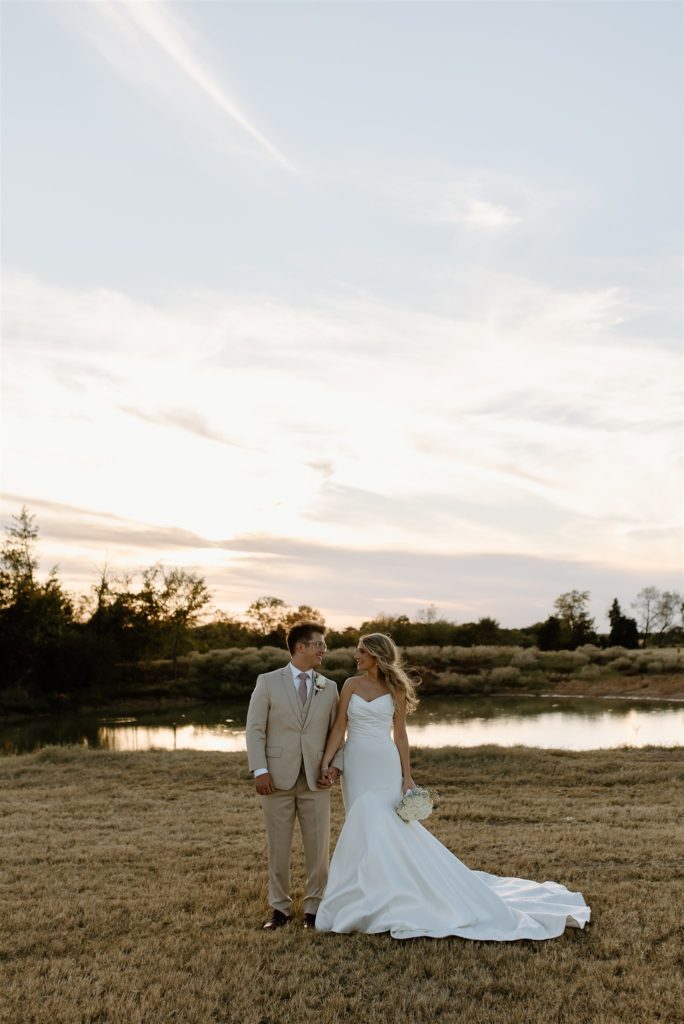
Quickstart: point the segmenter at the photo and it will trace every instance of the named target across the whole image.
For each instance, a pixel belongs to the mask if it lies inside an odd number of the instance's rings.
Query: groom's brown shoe
[[[304,913],[304,929],[315,929],[316,918],[316,914],[310,913]]]
[[[274,908],[271,918],[263,925],[263,930],[275,930],[287,924],[290,920],[290,918],[282,912]]]

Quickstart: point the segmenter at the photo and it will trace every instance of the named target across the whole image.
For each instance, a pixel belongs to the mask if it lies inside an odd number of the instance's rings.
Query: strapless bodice
[[[391,694],[385,694],[371,701],[366,701],[354,692],[350,699],[347,711],[348,724],[347,737],[347,742],[358,740],[390,740],[390,731],[394,714],[394,704]]]

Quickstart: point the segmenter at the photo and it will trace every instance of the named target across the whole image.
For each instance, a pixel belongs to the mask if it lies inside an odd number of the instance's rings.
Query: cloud
[[[290,604],[308,603],[323,610],[331,625],[357,624],[376,614],[413,614],[421,607],[434,603],[444,617],[463,622],[491,614],[506,626],[528,625],[549,615],[556,595],[570,589],[589,589],[592,594],[592,612],[604,626],[606,610],[616,595],[626,610],[641,587],[649,583],[668,590],[682,587],[677,573],[660,571],[647,576],[594,562],[489,552],[468,555],[431,553],[389,548],[382,550],[312,543],[285,537],[237,536],[210,539],[191,531],[129,521],[85,508],[70,507],[25,496],[6,495],[5,499],[27,504],[38,515],[41,536],[39,551],[51,550],[50,565],[59,561],[60,576],[74,593],[87,593],[105,562],[114,573],[135,573],[159,560],[168,565],[182,565],[205,576],[217,606],[240,614],[259,594],[276,594]]]
[[[596,201],[593,192],[577,181],[560,182],[556,179],[553,184],[521,178],[509,173],[481,168],[469,170],[451,168],[446,166],[416,164],[416,171],[410,175],[397,173],[394,169],[380,168],[353,175],[350,181],[360,190],[377,193],[377,202],[390,206],[404,217],[425,224],[439,224],[469,229],[473,234],[502,235],[520,227],[528,233],[542,226],[547,239],[580,210],[587,212]]]
[[[186,115],[196,121],[198,104],[218,111],[281,167],[291,172],[296,170],[293,164],[244,112],[240,103],[229,94],[216,72],[199,53],[200,43],[190,24],[178,11],[178,6],[162,2],[139,2],[135,0],[117,0],[117,2],[91,2],[87,8],[79,4],[70,14],[102,55],[125,81],[160,96],[173,112],[184,111]]]
[[[122,405],[122,411],[150,423],[173,427],[190,432],[206,439],[230,446],[246,449],[247,446],[224,436],[219,432],[213,430],[206,422],[202,416],[192,409],[180,409],[160,410],[153,412]]]
[[[215,541],[252,534],[282,536],[348,549],[417,551],[455,556],[486,551],[595,562],[643,572],[665,571],[679,557],[670,532],[680,523],[680,356],[651,337],[622,336],[628,302],[617,288],[571,290],[545,287],[520,275],[472,274],[468,311],[453,316],[349,295],[318,296],[310,304],[278,302],[271,297],[192,289],[154,305],[113,291],[59,288],[23,275],[6,275],[6,435],[18,439],[5,450],[6,489],[195,534]],[[88,387],[74,387],[89,366]]]
[[[442,207],[441,218],[445,223],[463,224],[470,227],[482,228],[491,231],[498,231],[508,229],[522,222],[522,217],[514,213],[508,208],[502,205],[479,199],[469,197],[456,202],[447,200]]]

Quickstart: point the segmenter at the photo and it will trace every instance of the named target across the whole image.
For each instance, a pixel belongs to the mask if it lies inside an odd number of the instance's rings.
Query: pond
[[[531,697],[474,697],[425,698],[409,721],[408,732],[411,745],[427,747],[472,746],[481,744],[516,745],[577,750],[651,745],[684,746],[684,702],[535,696]],[[159,749],[179,749],[244,751],[247,703],[238,703],[217,703],[140,712],[72,714],[18,723],[0,723],[0,751],[7,754],[29,752],[47,745],[75,745],[120,751]]]

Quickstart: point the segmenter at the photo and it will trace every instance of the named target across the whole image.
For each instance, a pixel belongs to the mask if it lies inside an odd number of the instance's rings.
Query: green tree
[[[255,632],[263,637],[278,633],[284,616],[289,608],[283,600],[272,596],[261,596],[248,607],[245,616],[247,623]]]
[[[177,670],[177,658],[190,647],[191,630],[195,626],[211,598],[203,577],[181,568],[165,569],[160,562],[143,571],[142,586],[134,598],[134,627],[141,636],[141,647],[148,652],[172,658],[175,677]]]
[[[554,602],[554,609],[561,625],[561,629],[564,635],[563,639],[567,638],[567,647],[572,649],[580,645],[597,641],[594,620],[589,616],[588,606],[590,595],[589,591],[573,590],[560,595]]]
[[[190,642],[190,631],[197,623],[202,613],[210,601],[211,597],[203,577],[180,568],[174,568],[163,572],[163,588],[161,594],[162,619],[170,650],[175,677],[177,673],[177,658],[188,649]]]
[[[544,622],[538,624],[535,628],[538,648],[543,651],[556,650],[563,648],[563,634],[561,622],[559,618],[552,615],[547,618]]]
[[[35,522],[35,516],[29,513],[27,507],[23,506],[18,516],[12,515],[13,522],[6,529],[7,536],[0,555],[0,607],[9,607],[23,594],[32,592],[37,585],[35,575],[39,563],[34,551],[39,532]]]
[[[494,645],[498,642],[500,631],[500,624],[494,618],[488,617],[481,617],[475,625],[475,644],[480,645]]]
[[[281,599],[271,596],[264,596],[259,598],[249,606],[245,614],[247,624],[255,632],[258,643],[284,644],[289,629],[296,624],[307,621],[313,621],[325,625],[321,612],[311,606],[303,604],[294,609],[289,606]]]
[[[623,615],[617,598],[615,598],[608,613],[610,623],[609,646],[621,646],[627,648],[637,648],[639,643],[638,628],[636,620]]]
[[[252,634],[246,625],[235,617],[225,612],[218,612],[211,621],[195,626],[192,630],[192,648],[202,652],[233,647],[244,647],[253,642]]]
[[[296,609],[292,609],[288,611],[282,616],[279,629],[283,633],[283,640],[291,628],[296,625],[305,622],[315,622],[325,626],[324,618],[319,611],[311,606],[307,605],[299,605]]]
[[[20,513],[6,529],[7,537],[0,552],[0,660],[3,665],[2,688],[6,690],[13,688],[37,697],[60,691],[68,680],[67,654],[73,639],[74,610],[72,601],[60,583],[55,565],[44,584],[39,581],[36,574],[39,565],[35,550],[38,539],[38,530],[33,517],[24,506]]]

